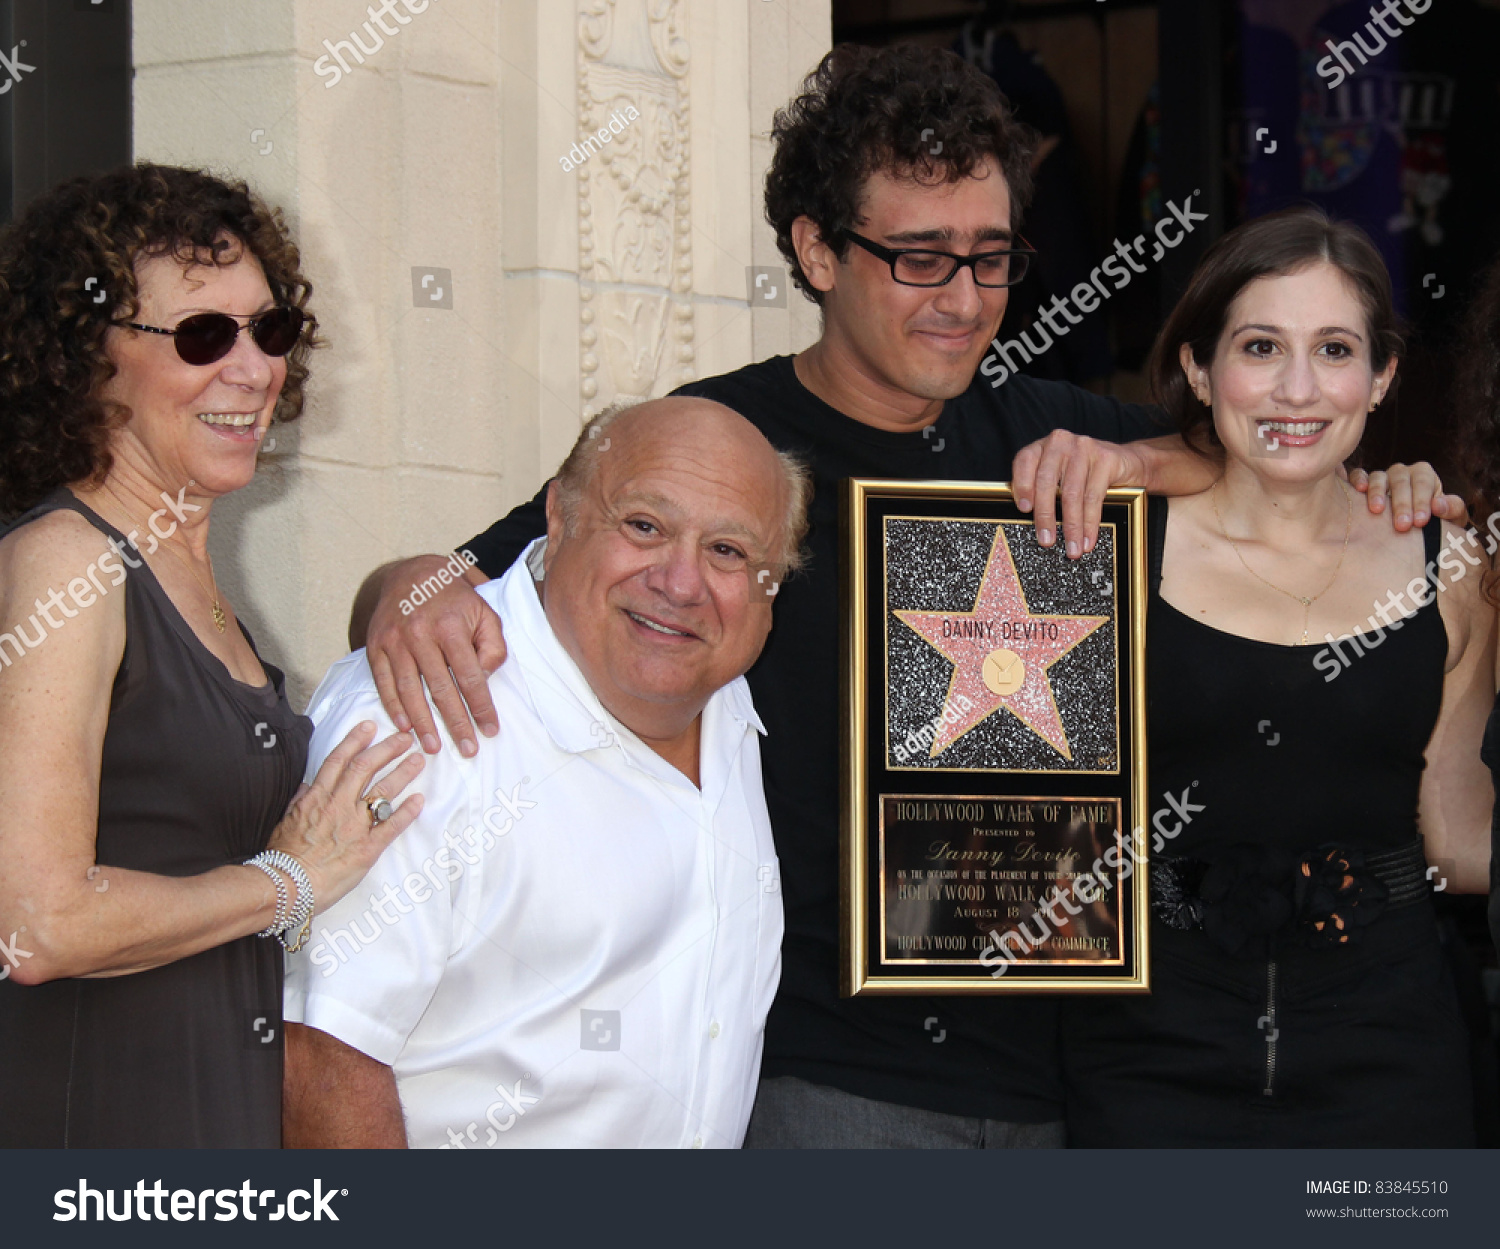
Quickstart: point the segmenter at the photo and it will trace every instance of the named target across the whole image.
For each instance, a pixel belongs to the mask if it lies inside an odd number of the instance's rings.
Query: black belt
[[[1386,911],[1419,903],[1432,894],[1422,842],[1418,839],[1396,850],[1371,854],[1330,844],[1298,857],[1260,845],[1245,844],[1226,847],[1211,859],[1168,857],[1151,861],[1151,911],[1167,927],[1184,931],[1201,929],[1230,952],[1241,952],[1252,939],[1277,933],[1294,934],[1312,945],[1347,944]]]

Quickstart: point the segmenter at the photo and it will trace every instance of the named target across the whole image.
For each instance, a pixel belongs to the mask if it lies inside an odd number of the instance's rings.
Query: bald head
[[[795,461],[779,454],[747,420],[722,405],[696,398],[667,398],[600,415],[586,427],[549,491],[543,604],[554,633],[610,713],[648,742],[696,740],[696,718],[715,691],[747,670],[759,654],[771,626],[772,601],[784,572],[795,565],[806,522],[808,475]]]
[[[557,475],[559,500],[570,529],[577,524],[579,503],[595,481],[595,474],[605,465],[617,472],[627,472],[643,458],[674,458],[734,477],[748,490],[773,503],[777,534],[764,560],[778,581],[803,564],[802,544],[807,528],[812,479],[804,465],[794,457],[777,451],[750,422],[727,406],[702,398],[672,396],[631,405],[615,405],[588,421]]]

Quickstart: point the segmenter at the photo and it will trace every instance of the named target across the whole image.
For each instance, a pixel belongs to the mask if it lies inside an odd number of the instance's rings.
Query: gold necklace
[[[1338,482],[1346,500],[1346,529],[1339,559],[1327,583],[1317,594],[1310,596],[1298,595],[1271,582],[1251,568],[1240,549],[1238,544],[1227,532],[1215,498],[1217,482],[1210,492],[1210,502],[1224,537],[1231,545],[1245,569],[1265,585],[1301,603],[1304,608],[1304,620],[1300,644],[1307,644],[1309,640],[1308,626],[1311,606],[1331,587],[1341,568],[1346,554],[1352,523],[1352,499],[1343,483]]]
[[[187,557],[168,544],[168,540],[156,535],[162,547],[169,550],[181,561],[200,588],[210,600],[212,618],[217,631],[222,634],[226,631],[227,617],[220,604],[218,590],[211,557],[205,549],[205,555],[209,568],[212,585],[212,592],[203,582]],[[103,487],[119,504],[127,517],[139,532],[143,527],[137,524],[133,514],[116,492],[105,482]],[[140,552],[144,558],[144,552]]]

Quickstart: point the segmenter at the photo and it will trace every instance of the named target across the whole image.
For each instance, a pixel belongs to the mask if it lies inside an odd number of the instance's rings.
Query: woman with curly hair
[[[1452,892],[1485,890],[1484,828],[1493,796],[1477,748],[1493,694],[1495,615],[1481,600],[1478,545],[1447,521],[1401,535],[1360,506],[1339,473],[1395,379],[1401,345],[1388,275],[1378,252],[1358,228],[1303,207],[1265,216],[1234,229],[1209,248],[1157,342],[1151,369],[1156,392],[1191,444],[1222,447],[1225,475],[1202,494],[1151,502],[1148,634],[1151,792],[1189,806],[1190,821],[1154,824],[1164,843],[1151,865],[1151,995],[1065,1004],[1062,1028],[1070,1142],[1082,1146],[1434,1147],[1475,1143],[1468,1038],[1432,909],[1428,864],[1439,865]]]
[[[215,500],[249,483],[268,424],[299,415],[313,333],[299,257],[279,218],[245,189],[196,171],[145,164],[60,185],[0,236],[0,515],[14,520],[0,541],[0,937],[0,1146],[276,1147],[280,1144],[282,948],[303,938],[313,913],[343,896],[420,808],[420,796],[391,807],[423,765],[418,752],[370,786],[411,744],[404,734],[372,746],[375,724],[359,725],[300,792],[311,725],[289,707],[282,673],[262,660],[215,579],[207,542]]]
[[[1471,510],[1476,522],[1483,522],[1487,531],[1486,544],[1488,554],[1493,557],[1500,542],[1500,255],[1482,277],[1478,295],[1467,315],[1463,334],[1457,388],[1462,423],[1459,433],[1459,462],[1470,470],[1474,487]],[[1497,800],[1491,819],[1491,843],[1489,915],[1492,938],[1500,950],[1500,698],[1498,698],[1484,735],[1482,757],[1493,773]],[[1500,578],[1491,572],[1484,581],[1485,597],[1492,607],[1500,608]],[[1500,686],[1500,667],[1496,667],[1496,683]]]

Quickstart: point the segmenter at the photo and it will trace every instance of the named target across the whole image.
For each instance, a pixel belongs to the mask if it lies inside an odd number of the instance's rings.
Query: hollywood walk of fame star
[[[1071,763],[1071,750],[1048,677],[1048,669],[1110,619],[1104,616],[1059,616],[1032,614],[1001,528],[997,526],[992,547],[972,611],[964,612],[897,610],[892,613],[954,665],[945,705],[958,713],[954,722],[942,717],[928,757],[934,758],[1003,706]],[[960,711],[960,697],[968,699],[968,710]]]

